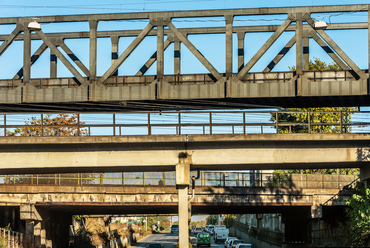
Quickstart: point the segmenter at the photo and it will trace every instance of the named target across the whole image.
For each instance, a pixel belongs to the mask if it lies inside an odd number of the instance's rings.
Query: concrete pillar
[[[228,78],[232,76],[233,62],[233,38],[233,16],[231,15],[229,16],[225,16],[226,28],[226,77]]]
[[[90,75],[89,80],[92,81],[96,80],[97,66],[96,59],[97,61],[97,31],[98,21],[94,20],[90,20],[89,22],[90,30],[90,46],[89,65]]]
[[[175,75],[179,75],[181,72],[181,44],[179,39],[175,38],[174,45],[174,73]]]
[[[118,49],[119,37],[117,36],[111,36],[112,48],[112,52],[111,56],[112,64],[118,59]],[[118,70],[117,70],[111,75],[115,76],[118,76]]]
[[[41,222],[36,222],[34,225],[34,240],[35,248],[41,248],[42,241],[41,240]]]
[[[238,72],[240,72],[244,66],[244,47],[245,33],[243,32],[239,32],[237,33],[238,41]]]
[[[27,22],[24,26],[24,42],[23,61],[23,83],[30,83],[31,75],[31,31],[27,28],[28,24]]]
[[[163,78],[164,74],[164,26],[162,25],[158,25],[157,28],[157,78],[160,82]]]
[[[189,248],[189,234],[188,229],[189,231],[188,221],[189,217],[188,198],[188,192],[190,181],[190,172],[191,156],[186,153],[179,153],[179,162],[176,166],[176,187],[178,190],[178,205],[179,227],[179,248]]]

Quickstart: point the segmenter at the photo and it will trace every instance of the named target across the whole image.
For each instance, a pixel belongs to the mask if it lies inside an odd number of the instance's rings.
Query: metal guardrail
[[[358,175],[337,175],[303,174],[262,173],[257,171],[252,171],[248,172],[200,172],[200,178],[196,180],[196,186],[205,187],[209,186],[218,187],[265,187],[274,188],[278,187],[283,188],[316,189],[340,189],[358,178]],[[0,175],[0,185],[48,185],[69,186],[69,185],[90,186],[175,186],[175,172],[126,172],[124,173],[87,173],[65,174],[42,174],[20,175]],[[192,171],[191,176],[197,174]]]
[[[54,120],[49,121],[58,114],[33,113],[29,114],[25,113],[19,114],[4,113],[0,115],[0,135],[8,136],[14,135],[14,131],[18,130],[17,136],[66,136],[139,135],[156,135],[207,134],[229,134],[270,133],[370,133],[369,111],[333,111],[323,112],[317,111],[313,112],[307,111],[190,111],[186,112],[168,111],[164,112],[132,112],[95,114],[79,113],[69,115],[74,116],[74,120],[67,123]],[[301,121],[293,121],[288,117],[294,114],[301,114]]]
[[[0,247],[9,248],[23,248],[23,234],[18,232],[13,231],[2,228],[0,228]],[[1,246],[2,244],[6,246]]]

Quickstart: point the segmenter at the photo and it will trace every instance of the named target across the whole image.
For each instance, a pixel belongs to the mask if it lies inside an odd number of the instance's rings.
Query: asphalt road
[[[153,243],[160,243],[166,247],[164,248],[176,248],[176,246],[178,242],[178,234],[176,233],[160,233],[156,234],[153,234],[146,237],[142,239],[137,243],[130,247],[136,248],[134,247],[146,247],[148,244]],[[215,243],[213,238],[212,236],[211,243],[211,247],[216,248],[224,248],[224,246],[223,242],[219,242],[218,244]],[[192,233],[190,236],[190,242],[192,243],[193,247],[194,248],[196,247],[196,238]],[[199,246],[202,247],[209,247],[207,246]]]

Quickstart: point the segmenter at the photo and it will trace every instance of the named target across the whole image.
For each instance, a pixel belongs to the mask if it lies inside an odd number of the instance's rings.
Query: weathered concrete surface
[[[108,186],[104,187],[100,186],[93,187],[85,186],[60,186],[0,185],[0,206],[19,206],[23,204],[30,204],[41,207],[60,209],[77,213],[82,212],[88,214],[97,214],[106,212],[119,214],[120,213],[140,212],[144,213],[150,208],[151,212],[158,213],[177,214],[178,195],[175,187],[134,187]],[[266,209],[280,207],[298,207],[303,206],[310,207],[325,203],[340,191],[337,189],[327,189],[267,188],[217,187],[196,187],[195,198],[192,202],[193,209],[193,213],[203,213],[207,209],[213,211],[221,211],[225,208],[232,206],[238,212],[237,208],[248,208],[252,209],[256,207]],[[334,201],[328,202],[326,206],[345,206],[344,199],[348,196],[344,195]]]
[[[180,155],[187,152],[192,158],[191,170],[199,169],[204,170],[241,170],[256,169],[260,170],[296,168],[300,169],[313,168],[340,168],[361,167],[369,164],[370,158],[369,134],[262,134],[254,135],[236,134],[232,135],[185,135],[139,136],[80,137],[8,137],[0,138],[0,173],[5,174],[70,172],[151,171],[174,171]]]

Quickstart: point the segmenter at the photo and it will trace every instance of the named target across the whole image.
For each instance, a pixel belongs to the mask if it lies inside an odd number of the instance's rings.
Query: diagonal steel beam
[[[330,37],[330,36],[326,34],[323,30],[316,30],[314,26],[315,22],[314,21],[311,17],[307,16],[306,15],[306,20],[311,27],[315,30],[317,34],[319,34],[324,41],[340,56],[343,61],[347,63],[349,67],[353,69],[361,79],[367,79],[367,75],[363,72],[361,70],[348,56]]]
[[[154,64],[157,59],[157,52],[154,52],[152,56],[149,59],[143,66],[135,75],[136,76],[141,76],[145,74],[150,67]],[[171,43],[171,41],[167,38],[165,42],[164,43],[164,50],[166,50],[169,46]]]
[[[265,53],[273,44],[288,27],[291,23],[292,21],[289,17],[288,19],[283,22],[283,23],[274,33],[265,43],[260,49],[244,67],[237,75],[237,79],[241,79],[245,74],[249,72],[249,71]]]
[[[45,43],[42,43],[40,47],[37,50],[31,57],[31,67],[43,53],[46,50],[47,46]],[[23,74],[23,67],[22,67],[13,78],[13,80],[19,79],[22,78]]]
[[[150,22],[135,39],[128,47],[119,57],[104,74],[100,79],[99,82],[102,84],[112,75],[127,58],[133,51],[141,42],[151,30],[153,26]]]
[[[313,29],[310,33],[310,36],[316,41],[318,45],[320,45],[325,52],[340,66],[342,70],[350,70],[350,68],[341,60],[327,44],[318,36],[314,30]]]
[[[60,60],[75,77],[78,81],[80,85],[81,84],[85,82],[85,80],[82,76],[77,70],[59,50],[44,33],[40,30],[36,30],[37,35],[40,37],[49,48]]]
[[[206,68],[214,77],[218,80],[222,78],[222,76],[213,66],[199,51],[180,31],[170,22],[167,25],[169,28],[180,41],[190,50],[193,54]]]
[[[1,44],[0,49],[0,56],[2,55],[11,44],[18,35],[19,33],[23,31],[23,25],[19,24],[18,23],[16,27],[3,43]]]
[[[60,45],[60,46],[66,53],[83,72],[86,76],[87,77],[89,77],[90,73],[90,72],[86,67],[78,58],[69,48],[65,43],[63,40],[61,44]]]
[[[277,55],[263,71],[264,72],[270,72],[280,61],[289,51],[294,45],[296,43],[296,39],[295,34],[291,39]]]

